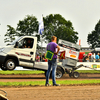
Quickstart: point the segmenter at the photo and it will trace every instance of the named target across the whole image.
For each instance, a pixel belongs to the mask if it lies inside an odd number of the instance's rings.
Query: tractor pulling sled
[[[96,68],[92,68],[87,66],[85,66],[82,64],[81,64],[77,66],[78,59],[81,47],[81,46],[67,41],[59,39],[58,45],[60,46],[60,54],[58,56],[59,60],[58,58],[58,63],[56,71],[56,78],[61,78],[65,72],[66,73],[69,74],[69,77],[79,78],[80,74],[76,71],[78,68],[83,67],[88,68],[94,70],[98,70]]]
[[[59,65],[57,65],[56,74],[56,78],[61,78],[63,75],[65,73],[69,74],[69,78],[70,77],[78,78],[79,76],[79,74],[76,70],[84,65],[82,64],[81,63],[78,67],[77,64],[78,58],[81,46],[67,41],[59,39],[58,45],[60,46],[60,54],[58,55],[59,57],[59,61],[58,62],[62,63]],[[86,67],[85,65],[84,67]]]

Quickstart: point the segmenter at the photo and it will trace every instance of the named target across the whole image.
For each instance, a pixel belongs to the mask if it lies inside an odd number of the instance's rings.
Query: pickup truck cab
[[[35,60],[36,51],[37,45],[37,37],[29,36],[22,36],[20,37],[16,40],[7,46],[3,47],[0,48],[0,66],[2,70],[13,70],[17,67],[15,66],[21,66],[26,68],[30,68],[30,69],[34,68]]]

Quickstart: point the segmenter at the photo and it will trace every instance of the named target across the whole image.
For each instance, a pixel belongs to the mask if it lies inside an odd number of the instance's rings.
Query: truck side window
[[[20,41],[19,40],[18,47],[19,48],[32,48],[33,47],[34,39],[30,38],[26,38],[24,39]]]
[[[32,48],[33,46],[34,40],[30,38],[25,38],[24,43],[23,44],[24,48]]]

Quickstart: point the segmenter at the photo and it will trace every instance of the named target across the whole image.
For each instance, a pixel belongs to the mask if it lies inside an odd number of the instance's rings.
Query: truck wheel
[[[14,70],[16,68],[16,64],[14,60],[12,59],[8,59],[5,64],[5,66],[7,69],[8,70]]]
[[[73,72],[73,76],[74,78],[78,78],[79,77],[79,73],[77,72]]]
[[[56,72],[56,78],[61,78],[63,75],[63,70],[61,68],[57,67]]]

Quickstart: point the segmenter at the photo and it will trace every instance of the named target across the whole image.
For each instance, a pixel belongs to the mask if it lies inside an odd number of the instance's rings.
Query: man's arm
[[[57,44],[57,52],[53,53],[57,55],[60,49],[60,48]]]

